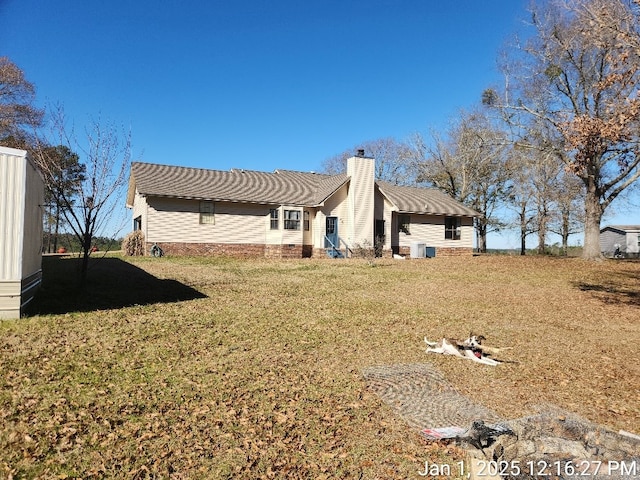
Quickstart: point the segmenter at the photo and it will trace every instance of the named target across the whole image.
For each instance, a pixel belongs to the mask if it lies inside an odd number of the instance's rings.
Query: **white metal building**
[[[19,318],[25,305],[31,300],[40,285],[42,277],[42,247],[44,184],[40,171],[30,159],[26,151],[0,146],[0,319]]]

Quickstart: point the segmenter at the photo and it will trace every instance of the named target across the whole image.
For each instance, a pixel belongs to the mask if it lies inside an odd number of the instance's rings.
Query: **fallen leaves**
[[[618,351],[617,342],[638,342],[637,307],[628,301],[637,293],[637,263],[578,264],[574,260],[484,258],[439,258],[424,262],[383,262],[374,268],[355,261],[250,261],[199,259],[132,260],[156,277],[173,277],[197,287],[209,297],[107,310],[28,318],[0,325],[0,478],[316,478],[412,478],[427,459],[444,465],[464,457],[455,447],[426,443],[365,388],[360,369],[376,364],[434,362],[458,391],[507,416],[523,415],[532,401],[550,400],[598,422],[631,431],[640,429],[637,393],[631,388],[639,374]],[[491,371],[423,354],[422,336],[464,336],[470,329],[486,334],[489,344],[514,346],[510,354],[519,365],[503,365]],[[606,289],[581,290],[578,284],[606,285]],[[489,382],[487,391],[475,386]]]

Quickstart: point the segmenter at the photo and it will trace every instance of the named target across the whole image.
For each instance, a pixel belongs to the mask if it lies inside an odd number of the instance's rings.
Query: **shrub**
[[[374,265],[376,257],[382,257],[383,253],[384,242],[381,237],[376,237],[374,245],[370,245],[372,243],[365,239],[362,243],[358,243],[354,245],[353,250],[353,256],[356,258],[362,258],[367,260],[370,265]]]
[[[122,248],[124,255],[129,256],[143,256],[145,253],[145,242],[144,233],[140,230],[136,230],[126,235],[122,243]]]

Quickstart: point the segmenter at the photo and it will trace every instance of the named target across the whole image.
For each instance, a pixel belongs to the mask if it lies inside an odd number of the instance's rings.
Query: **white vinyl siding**
[[[326,217],[330,216],[334,216],[338,218],[338,234],[342,239],[346,241],[346,237],[348,230],[348,206],[347,202],[348,186],[344,185],[333,195],[326,201],[324,206],[316,214],[312,222],[313,242],[314,247],[319,248],[324,248],[324,240],[326,225]]]
[[[353,245],[373,245],[373,234],[375,199],[375,185],[374,162],[373,158],[357,157],[352,157],[347,160],[347,173],[350,178],[349,186],[348,211],[348,223],[347,228],[339,231],[341,237]]]
[[[137,190],[135,191],[134,202],[132,208],[132,215],[134,219],[139,218],[141,223],[141,230],[145,237],[145,242],[147,238],[148,214],[148,206],[145,197],[139,194]]]
[[[410,235],[402,233],[398,233],[398,245],[402,247],[409,247],[413,241],[424,242],[426,246],[443,247],[473,248],[474,234],[473,219],[469,217],[460,217],[461,224],[460,231],[461,236],[459,240],[445,239],[445,217],[441,216],[410,214]]]
[[[201,224],[215,224],[215,204],[211,201],[199,201],[200,221]]]
[[[147,242],[221,243],[256,244],[265,244],[265,228],[264,219],[269,213],[269,207],[260,205],[220,202],[216,202],[215,211],[215,224],[200,224],[199,200],[192,200],[154,197],[148,200],[149,204],[147,226]]]

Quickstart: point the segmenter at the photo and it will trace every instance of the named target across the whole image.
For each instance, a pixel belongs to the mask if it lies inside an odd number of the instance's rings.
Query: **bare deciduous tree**
[[[124,216],[124,208],[121,195],[126,187],[131,155],[131,133],[108,122],[104,123],[94,120],[86,130],[83,139],[77,138],[73,130],[66,127],[64,114],[60,108],[52,112],[51,139],[39,139],[39,144],[34,153],[39,165],[44,174],[48,186],[56,191],[67,224],[81,243],[82,257],[80,272],[80,280],[82,285],[86,282],[89,259],[92,249],[94,237],[104,233],[107,228],[121,227],[118,223],[117,212],[122,211]],[[71,151],[78,152],[84,175],[75,177],[64,189],[56,186],[56,180],[64,176],[65,164],[60,161],[61,156],[53,154],[49,145],[63,145]]]
[[[23,71],[18,67],[6,56],[1,56],[0,61],[0,141],[7,146],[22,148],[28,146],[32,130],[41,124],[43,113],[33,105],[35,98],[35,88],[33,84],[26,80]]]
[[[531,181],[532,178],[531,167],[534,161],[531,157],[533,150],[528,148],[524,148],[518,145],[514,145],[511,155],[514,167],[512,171],[512,185],[508,197],[508,207],[515,211],[516,219],[514,223],[519,232],[520,242],[520,255],[526,255],[526,241],[527,237],[536,232],[535,225],[536,215],[537,209],[535,203],[535,189]]]
[[[640,18],[636,2],[621,0],[553,0],[534,5],[532,19],[536,32],[529,42],[512,51],[504,69],[506,81],[504,94],[488,90],[483,97],[485,102],[502,108],[505,119],[522,132],[526,132],[529,125],[543,123],[557,134],[565,154],[560,157],[566,169],[582,181],[584,188],[585,231],[583,257],[591,259],[600,259],[599,232],[602,216],[611,203],[640,177],[640,100],[637,86],[640,82]]]
[[[482,215],[477,221],[478,247],[480,251],[485,252],[487,247],[486,238],[491,231],[497,231],[506,226],[498,215],[499,207],[507,200],[511,182],[511,169],[509,156],[510,144],[505,132],[494,126],[485,111],[479,110],[471,113],[462,112],[458,122],[452,125],[444,138],[437,134],[433,134],[432,142],[428,144],[420,135],[416,135],[414,143],[416,157],[420,159],[418,181],[427,183],[441,189],[457,200],[473,208]]]
[[[584,227],[584,186],[582,182],[574,176],[562,170],[556,182],[556,186],[553,200],[555,207],[555,213],[551,218],[549,224],[549,230],[561,237],[563,255],[566,255],[568,251],[568,242],[569,236],[583,231]]]
[[[357,146],[325,160],[322,166],[324,172],[330,174],[345,172],[347,159],[353,156],[358,149],[364,150],[365,155],[373,157],[376,161],[375,170],[375,178],[399,185],[414,185],[416,180],[416,171],[413,153],[409,145],[393,138],[388,137],[364,142]]]

